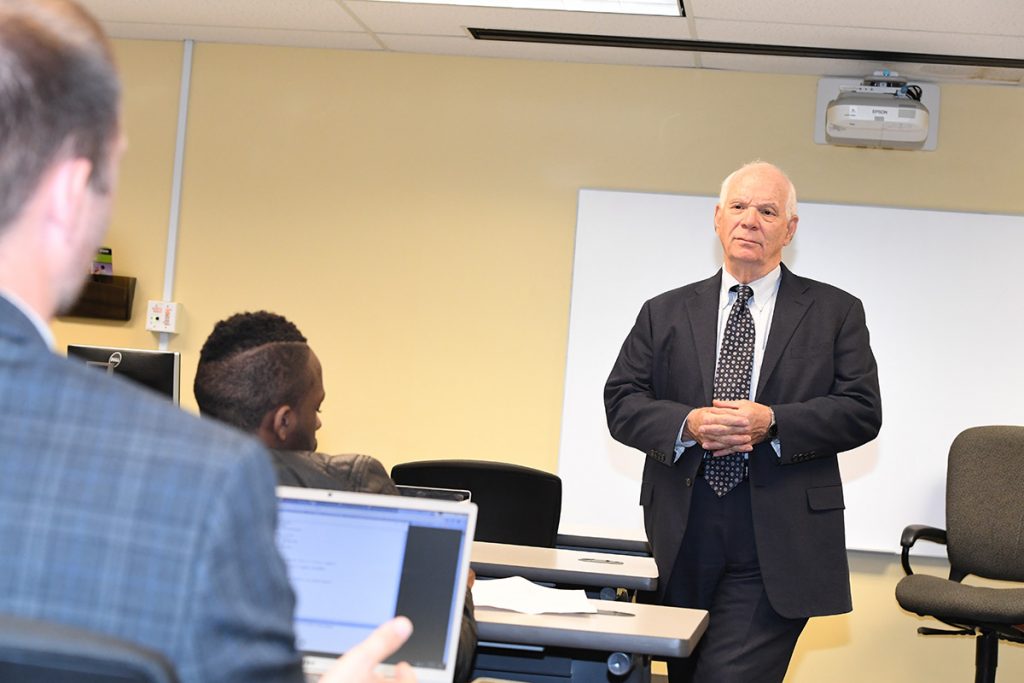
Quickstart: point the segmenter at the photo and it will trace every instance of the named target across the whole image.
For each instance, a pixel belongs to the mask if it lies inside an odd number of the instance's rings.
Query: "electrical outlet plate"
[[[180,309],[180,305],[174,302],[170,302],[149,300],[147,304],[146,329],[154,332],[167,333],[177,333],[177,331]]]

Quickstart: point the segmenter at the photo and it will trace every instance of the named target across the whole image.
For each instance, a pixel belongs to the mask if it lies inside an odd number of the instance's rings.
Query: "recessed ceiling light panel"
[[[465,0],[417,0],[411,4],[435,4],[545,10],[578,11],[604,13],[650,15],[659,16],[682,16],[681,6],[678,0]],[[409,2],[412,0],[377,0],[384,2]]]

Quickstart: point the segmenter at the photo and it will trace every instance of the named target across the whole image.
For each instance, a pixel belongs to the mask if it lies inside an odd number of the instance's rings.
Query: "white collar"
[[[753,291],[753,301],[751,305],[759,309],[768,304],[774,297],[777,292],[781,279],[781,265],[777,265],[773,270],[760,278],[747,284]],[[720,294],[720,308],[727,306],[729,302],[730,289],[734,286],[741,284],[738,280],[729,273],[723,266],[722,271],[722,280]]]

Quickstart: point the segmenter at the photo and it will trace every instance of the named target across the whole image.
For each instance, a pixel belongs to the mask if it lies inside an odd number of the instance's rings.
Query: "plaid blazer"
[[[0,297],[0,598],[0,612],[51,620],[116,636],[162,652],[174,664],[182,683],[226,681],[302,681],[301,660],[295,649],[292,619],[295,601],[275,541],[276,512],[273,471],[263,446],[229,429],[186,414],[155,394],[51,353],[29,320],[7,300]]]

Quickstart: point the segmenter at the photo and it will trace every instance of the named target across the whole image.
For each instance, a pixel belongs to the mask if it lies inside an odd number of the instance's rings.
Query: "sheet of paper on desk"
[[[472,590],[474,604],[478,607],[494,607],[529,614],[554,613],[596,613],[596,609],[589,602],[584,590],[570,590],[550,588],[537,585],[521,577],[509,577],[509,578],[475,581]]]

